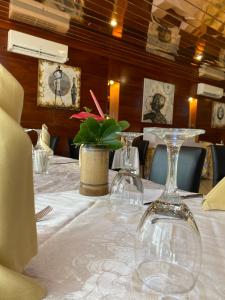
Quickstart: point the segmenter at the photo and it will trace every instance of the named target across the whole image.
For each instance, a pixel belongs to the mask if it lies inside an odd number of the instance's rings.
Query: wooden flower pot
[[[104,195],[108,193],[108,179],[109,157],[109,152],[107,149],[95,146],[85,145],[80,148],[80,194],[90,196],[100,196]]]

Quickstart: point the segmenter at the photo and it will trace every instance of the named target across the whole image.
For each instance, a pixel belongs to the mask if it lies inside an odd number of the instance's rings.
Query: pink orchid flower
[[[99,115],[94,114],[89,112],[86,112],[82,111],[82,112],[74,114],[69,118],[72,118],[84,120],[90,117],[91,117],[98,121],[104,120],[106,118],[104,118]]]

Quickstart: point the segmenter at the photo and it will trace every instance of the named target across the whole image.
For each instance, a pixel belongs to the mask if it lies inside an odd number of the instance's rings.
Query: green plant
[[[120,149],[123,145],[119,139],[119,137],[117,133],[123,131],[129,127],[129,123],[126,121],[117,121],[113,119],[107,119],[97,120],[93,117],[89,117],[80,124],[80,129],[76,135],[73,141],[75,145],[87,144],[101,146],[113,150]]]

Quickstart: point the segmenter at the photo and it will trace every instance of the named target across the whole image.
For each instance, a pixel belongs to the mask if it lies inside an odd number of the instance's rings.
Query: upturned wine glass
[[[141,219],[137,229],[136,254],[136,268],[135,272],[136,284],[140,290],[145,290],[149,292],[155,292],[159,299],[177,299],[176,297],[180,295],[187,295],[193,288],[197,280],[201,264],[201,241],[200,234],[192,213],[186,204],[182,202],[177,191],[177,166],[179,151],[181,146],[185,139],[204,133],[204,130],[194,129],[153,128],[149,128],[148,132],[156,135],[166,143],[168,156],[168,173],[164,192],[159,199],[149,205]]]
[[[133,165],[131,157],[131,150],[133,139],[142,135],[142,133],[132,132],[121,132],[117,134],[124,138],[125,142],[125,148],[124,165],[122,169],[117,173],[112,182],[110,190],[110,198],[113,210],[122,215],[127,216],[131,214],[139,211],[143,202],[143,185],[140,177],[137,173]]]

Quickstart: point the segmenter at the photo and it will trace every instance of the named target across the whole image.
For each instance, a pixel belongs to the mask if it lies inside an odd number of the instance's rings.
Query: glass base
[[[193,287],[195,283],[195,279],[190,271],[176,264],[169,263],[165,261],[144,261],[138,266],[137,271],[138,276],[141,281],[149,288],[157,293],[162,294],[175,295],[173,294],[185,293],[189,292]]]
[[[157,200],[151,203],[142,217],[138,227],[135,253],[136,259],[136,272],[139,280],[139,284],[158,294],[175,296],[185,294],[192,290],[196,282],[201,263],[201,241],[198,229],[192,214],[188,207],[185,203],[173,203],[161,200]]]
[[[140,300],[138,299],[145,300],[188,300],[189,298],[188,294],[187,293],[183,294],[169,295],[168,296],[167,291],[164,293],[160,293],[152,289],[142,282],[140,279],[137,271],[135,271],[132,275],[131,279],[130,288],[130,300]],[[164,282],[160,282],[161,286]]]

